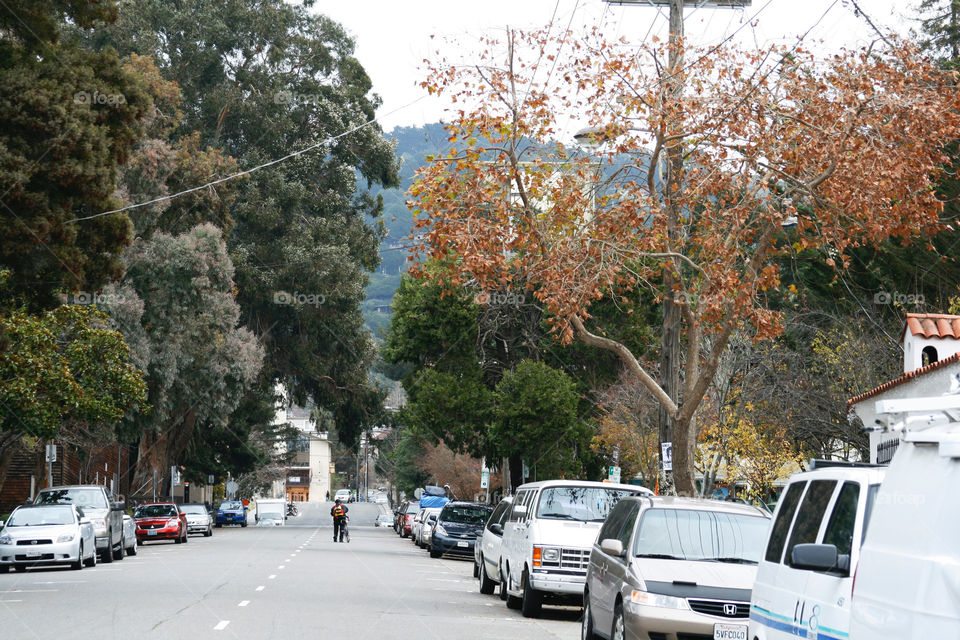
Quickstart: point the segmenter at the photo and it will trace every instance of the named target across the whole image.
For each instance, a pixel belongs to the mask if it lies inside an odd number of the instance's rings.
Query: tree
[[[162,478],[171,464],[180,464],[197,430],[224,429],[247,389],[254,383],[262,365],[263,351],[252,333],[239,326],[240,311],[233,295],[233,267],[220,231],[208,223],[179,236],[157,233],[149,240],[136,243],[126,257],[127,273],[122,284],[105,287],[103,298],[105,306],[134,349],[133,359],[146,372],[152,413],[135,418],[131,427],[139,436],[139,453],[135,483],[139,486],[156,471]],[[248,446],[242,437],[231,446]]]
[[[952,78],[921,58],[909,44],[896,42],[840,53],[822,61],[799,46],[746,52],[727,42],[704,52],[687,47],[679,77],[665,75],[666,48],[658,43],[637,49],[611,43],[595,32],[581,39],[541,31],[530,34],[508,33],[507,47],[491,40],[476,64],[455,66],[436,60],[424,84],[430,91],[450,94],[463,106],[449,124],[451,151],[422,169],[412,189],[423,253],[450,267],[444,277],[455,284],[471,281],[482,287],[521,286],[545,304],[560,340],[577,339],[615,354],[666,409],[673,422],[674,476],[679,493],[694,494],[695,417],[733,332],[743,329],[755,340],[771,339],[781,331],[781,317],[766,301],[781,285],[776,259],[784,251],[826,250],[830,266],[846,264],[849,250],[895,237],[908,240],[939,230],[942,205],[933,188],[948,158],[940,149],[960,131]],[[668,274],[671,287],[656,293],[679,304],[684,351],[680,396],[675,402],[628,347],[591,325],[593,301],[641,286],[657,287]],[[550,140],[573,112],[584,117],[601,147],[596,154],[612,173],[599,184],[595,161]],[[555,72],[537,75],[537,59],[555,60]],[[683,166],[663,162],[666,153],[681,149]],[[668,100],[677,81],[688,90]],[[781,227],[795,217],[798,225],[786,232]]]
[[[105,283],[122,276],[121,252],[132,240],[130,219],[123,212],[100,217],[81,224],[74,222],[77,217],[116,208],[117,172],[143,131],[143,119],[151,104],[138,75],[124,67],[114,50],[91,52],[71,42],[58,42],[61,28],[68,20],[85,30],[97,19],[107,19],[115,13],[115,1],[76,0],[39,4],[28,0],[5,5],[0,23],[0,85],[5,89],[0,108],[0,263],[10,270],[9,296],[24,301],[34,310],[56,307],[60,290],[95,292]]]
[[[367,223],[379,217],[383,203],[361,186],[397,184],[397,170],[392,148],[373,119],[379,99],[371,93],[371,82],[353,54],[353,42],[339,25],[303,5],[276,0],[220,3],[188,0],[174,4],[135,0],[123,4],[115,23],[98,30],[90,41],[96,49],[112,46],[124,54],[133,53],[154,57],[164,79],[176,83],[183,95],[183,119],[173,134],[172,148],[217,150],[224,158],[209,157],[204,165],[172,174],[166,187],[196,186],[210,175],[201,168],[232,158],[245,170],[322,142],[315,150],[253,172],[236,182],[236,195],[220,213],[210,207],[187,207],[187,221],[211,220],[226,231],[244,325],[256,334],[265,347],[264,379],[284,385],[299,405],[310,399],[332,412],[338,424],[338,437],[351,446],[362,431],[376,423],[379,406],[366,377],[376,351],[360,312],[368,272],[376,268],[379,228]]]
[[[105,315],[89,306],[62,306],[39,315],[16,311],[0,316],[0,461],[0,488],[3,483],[14,452],[20,449],[30,450],[52,438],[79,448],[91,447],[115,440],[114,425],[125,417],[140,415],[148,410],[146,387],[142,373],[129,362],[129,349],[120,333],[110,328]]]

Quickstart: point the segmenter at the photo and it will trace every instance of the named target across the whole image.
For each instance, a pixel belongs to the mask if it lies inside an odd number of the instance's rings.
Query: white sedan
[[[67,564],[74,569],[96,565],[96,550],[94,529],[93,525],[76,505],[29,505],[19,507],[12,513],[0,531],[0,573],[6,573],[12,565],[17,571],[25,571],[29,566]]]

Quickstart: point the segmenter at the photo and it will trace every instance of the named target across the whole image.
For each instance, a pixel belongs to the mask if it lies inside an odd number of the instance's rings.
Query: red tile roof
[[[919,335],[925,338],[947,338],[960,339],[960,316],[944,314],[925,314],[907,313],[903,331],[901,335],[901,343],[907,329],[909,329],[912,335]]]
[[[960,352],[947,358],[904,374],[900,377],[887,382],[872,390],[849,399],[847,403],[847,411],[849,412],[854,404],[861,402],[918,377],[926,374],[953,363],[960,362]],[[955,316],[945,316],[952,318],[958,318]],[[920,314],[909,314],[912,315],[922,315]]]

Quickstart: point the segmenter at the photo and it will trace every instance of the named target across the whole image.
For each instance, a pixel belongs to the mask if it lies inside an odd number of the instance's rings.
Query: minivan
[[[537,617],[545,599],[558,600],[562,603],[581,604],[591,548],[606,517],[622,498],[642,494],[653,495],[649,489],[634,485],[572,480],[551,480],[524,484],[518,488],[503,532],[500,573],[508,607],[521,610],[525,617]]]

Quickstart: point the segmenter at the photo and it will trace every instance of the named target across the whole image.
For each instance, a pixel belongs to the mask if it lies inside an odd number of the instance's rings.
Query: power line
[[[129,205],[119,208],[69,220],[65,224],[88,220],[112,214],[143,207],[169,200],[223,183],[280,163],[336,141],[351,134],[377,123],[381,118],[392,115],[415,104],[427,96],[422,96],[382,116],[376,117],[335,136],[331,136],[319,142],[294,152],[259,165],[192,188],[186,189],[176,193],[160,197],[147,201]]]

